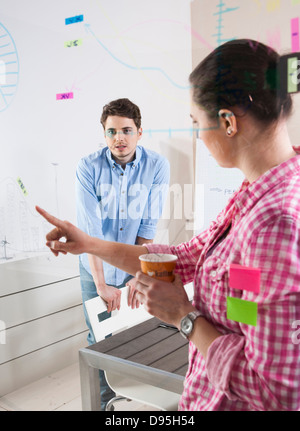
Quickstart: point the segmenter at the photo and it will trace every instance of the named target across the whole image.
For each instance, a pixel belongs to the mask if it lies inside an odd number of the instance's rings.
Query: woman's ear
[[[231,111],[227,109],[221,109],[218,113],[220,127],[225,133],[227,137],[233,137],[237,132],[237,120],[235,114]]]

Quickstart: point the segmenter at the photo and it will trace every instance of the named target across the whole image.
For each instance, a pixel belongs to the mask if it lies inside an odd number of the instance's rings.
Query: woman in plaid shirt
[[[138,246],[110,243],[89,237],[67,222],[63,222],[37,208],[46,219],[57,227],[47,235],[47,244],[55,254],[69,252],[76,254],[84,252],[93,253],[112,264],[138,277],[136,296],[150,313],[182,330],[182,319],[191,312],[197,312],[197,317],[190,328],[189,366],[178,410],[300,410],[300,354],[297,333],[300,316],[300,159],[290,141],[286,124],[292,110],[291,95],[278,90],[277,72],[280,56],[270,48],[256,41],[236,40],[219,47],[201,62],[190,76],[192,91],[191,117],[199,130],[201,138],[220,166],[240,168],[246,179],[229,201],[226,207],[208,229],[188,242],[177,246],[156,245]],[[148,252],[175,253],[178,257],[175,282],[171,284],[157,281],[139,271],[138,256]],[[194,300],[190,304],[182,285],[194,281]],[[63,236],[67,237],[67,243],[57,241]]]

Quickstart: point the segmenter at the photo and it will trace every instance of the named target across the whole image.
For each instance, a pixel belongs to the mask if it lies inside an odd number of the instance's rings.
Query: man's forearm
[[[153,239],[146,239],[142,237],[138,236],[137,236],[135,245],[136,243],[136,245],[140,245],[142,246],[144,244],[153,243]]]
[[[104,285],[105,285],[105,281],[103,269],[103,264],[102,260],[98,257],[90,254],[88,254],[88,258],[90,267],[94,282],[97,288],[97,289]]]
[[[88,258],[93,278],[97,291],[98,295],[106,302],[107,310],[110,314],[110,312],[116,309],[120,309],[121,303],[120,304],[121,297],[121,293],[118,289],[111,285],[107,285],[105,280],[103,268],[103,261],[99,257],[89,254],[88,253]]]

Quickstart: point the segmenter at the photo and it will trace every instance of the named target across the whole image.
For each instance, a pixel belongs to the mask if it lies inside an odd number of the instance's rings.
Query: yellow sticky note
[[[17,179],[17,181],[24,195],[27,196],[28,194],[28,193],[21,179],[20,178],[19,176]]]
[[[267,9],[270,13],[271,12],[277,9],[280,9],[281,4],[281,0],[267,0]]]

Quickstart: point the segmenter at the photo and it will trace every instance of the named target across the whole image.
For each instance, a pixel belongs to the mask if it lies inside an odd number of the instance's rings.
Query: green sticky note
[[[297,92],[298,88],[297,78],[298,60],[297,56],[292,58],[288,58],[288,92],[291,93]]]
[[[73,47],[82,45],[83,42],[82,39],[78,39],[71,41],[67,41],[64,43],[64,47]]]
[[[238,322],[254,326],[256,326],[257,322],[257,303],[250,301],[243,300],[239,298],[231,297],[227,297],[227,318]]]

